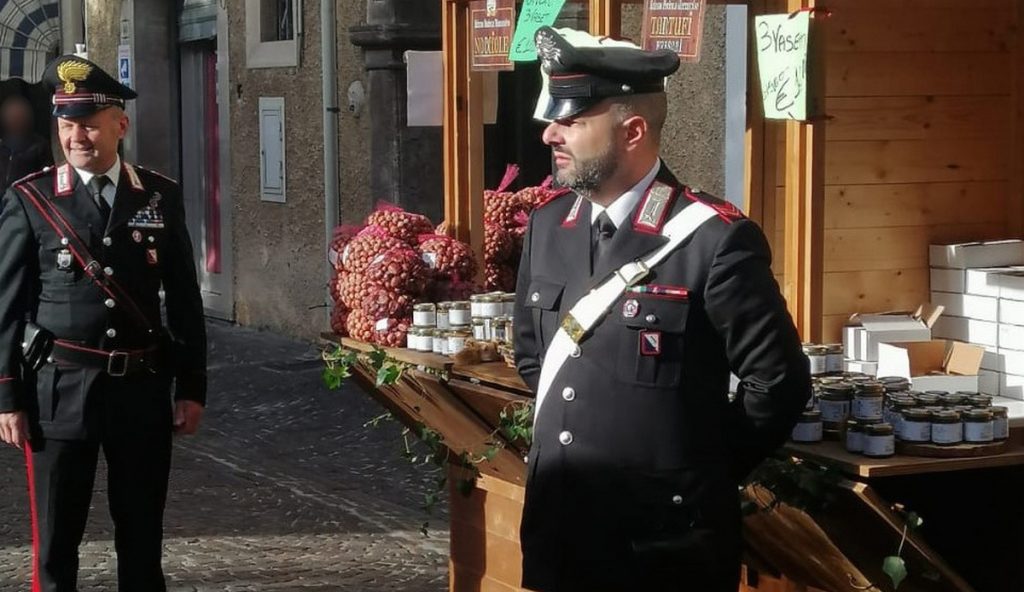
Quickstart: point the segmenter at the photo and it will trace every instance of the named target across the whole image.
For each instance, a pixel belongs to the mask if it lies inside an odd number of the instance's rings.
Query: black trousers
[[[89,406],[97,411],[97,438],[86,440],[60,440],[36,438],[26,452],[31,500],[34,554],[32,592],[73,592],[77,591],[78,548],[82,540],[89,510],[99,454],[101,449],[107,462],[109,510],[113,521],[119,592],[164,592],[166,588],[161,564],[163,514],[166,501],[172,444],[170,400],[131,387],[127,382],[111,385],[91,395]]]

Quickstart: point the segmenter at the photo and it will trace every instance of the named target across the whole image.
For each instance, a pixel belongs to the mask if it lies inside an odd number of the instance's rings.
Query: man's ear
[[[649,130],[647,120],[639,115],[635,115],[626,119],[622,124],[625,131],[625,145],[627,149],[633,149],[639,146],[645,142],[648,136]]]

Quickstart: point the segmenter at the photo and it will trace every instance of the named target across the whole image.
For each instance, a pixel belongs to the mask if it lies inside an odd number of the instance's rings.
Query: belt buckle
[[[107,368],[106,370],[108,375],[112,377],[124,377],[127,373],[129,362],[129,352],[115,350],[111,352],[108,357]]]
[[[626,285],[626,287],[631,287],[649,274],[650,268],[642,261],[638,259],[629,263],[618,269],[615,272]],[[628,277],[624,275],[622,270],[631,265],[635,266],[630,276]]]
[[[564,318],[561,324],[561,327],[574,343],[579,343],[586,331],[574,317],[570,312]]]

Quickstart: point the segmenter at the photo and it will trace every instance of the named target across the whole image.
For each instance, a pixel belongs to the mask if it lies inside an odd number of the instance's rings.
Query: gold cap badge
[[[74,94],[76,91],[76,83],[86,80],[92,71],[92,66],[84,62],[74,60],[70,60],[62,63],[57,66],[57,75],[60,81],[64,83],[64,90],[65,94]]]

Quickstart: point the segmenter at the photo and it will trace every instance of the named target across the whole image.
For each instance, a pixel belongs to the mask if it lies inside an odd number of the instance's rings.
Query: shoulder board
[[[129,165],[139,171],[155,176],[166,181],[174,184],[178,184],[178,181],[167,176],[152,169],[147,168],[136,164]]]
[[[548,189],[549,195],[536,206],[535,209],[543,208],[557,199],[566,195],[572,193],[571,189],[564,188],[562,189],[552,190]]]
[[[12,185],[17,185],[29,182],[43,177],[49,174],[53,171],[54,167],[48,166],[40,170],[29,174],[19,179],[12,183]]]
[[[687,187],[683,189],[685,194],[691,201],[702,203],[710,207],[716,211],[718,217],[727,223],[731,223],[745,218],[744,213],[731,203],[698,190]]]
[[[564,228],[571,228],[575,227],[578,220],[584,197],[577,195],[576,199],[568,212],[561,225]]]
[[[650,234],[660,234],[665,223],[668,214],[672,209],[676,193],[676,188],[660,181],[655,180],[648,188],[636,209],[636,213],[633,219],[633,230]]]

